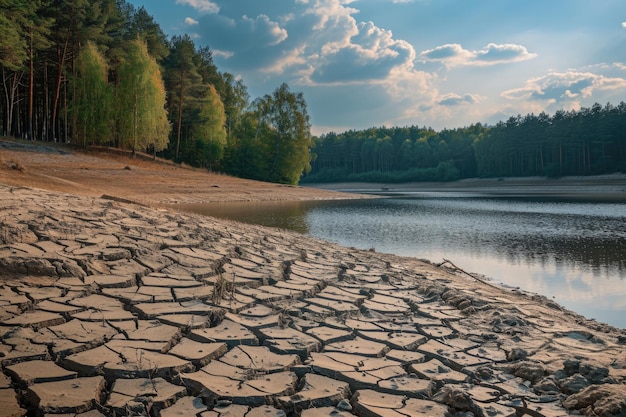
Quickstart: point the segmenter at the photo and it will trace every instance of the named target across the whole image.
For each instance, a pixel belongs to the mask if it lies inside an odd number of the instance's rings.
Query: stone
[[[571,395],[563,401],[563,406],[568,410],[579,410],[588,415],[594,415],[606,417],[624,415],[626,412],[626,395],[623,395],[626,391],[623,384],[605,384],[603,385],[592,385],[575,394]]]
[[[432,396],[432,399],[439,403],[447,405],[456,410],[463,411],[470,411],[476,409],[473,399],[467,391],[462,389],[457,386],[451,384],[443,387]]]
[[[544,378],[546,371],[543,365],[539,363],[530,361],[524,361],[508,365],[504,365],[504,367],[508,372],[525,380],[535,383],[539,381]]]
[[[570,376],[563,380],[558,381],[558,384],[562,392],[568,395],[577,393],[590,386],[592,384],[582,375],[577,373]]]

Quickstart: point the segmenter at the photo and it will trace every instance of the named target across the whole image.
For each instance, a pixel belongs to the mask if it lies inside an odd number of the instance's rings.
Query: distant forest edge
[[[436,132],[432,129],[415,127],[375,128],[357,131],[353,130],[339,134],[329,133],[315,139],[314,158],[311,172],[303,178],[302,182],[377,182],[446,181],[477,177],[497,177],[591,175],[626,172],[626,103],[622,102],[618,106],[597,104],[577,111],[558,111],[552,116],[545,114],[512,117],[493,126],[474,125],[467,127]]]
[[[374,128],[313,136],[304,94],[292,91],[285,82],[272,93],[252,100],[242,79],[218,70],[209,47],[197,47],[189,35],[168,37],[143,7],[138,9],[122,0],[4,0],[0,2],[0,109],[1,135],[26,139],[67,143],[83,146],[108,146],[160,156],[178,162],[246,178],[280,183],[358,181],[381,182],[446,181],[475,177],[591,175],[626,171],[626,104],[595,105],[575,111],[513,117],[494,126],[476,125],[443,131],[417,127]]]

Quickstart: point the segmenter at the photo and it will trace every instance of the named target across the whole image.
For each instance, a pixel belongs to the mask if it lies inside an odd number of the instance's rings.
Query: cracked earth
[[[8,416],[104,416],[301,417],[534,416],[626,416],[626,332],[570,313],[544,297],[492,286],[453,269],[413,259],[342,247],[291,232],[150,208],[98,198],[0,185],[0,414]]]

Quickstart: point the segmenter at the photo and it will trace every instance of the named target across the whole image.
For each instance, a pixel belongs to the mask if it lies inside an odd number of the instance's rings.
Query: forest
[[[616,106],[595,104],[589,108],[584,107],[576,111],[557,111],[553,116],[543,113],[512,117],[493,126],[486,126],[479,123],[456,129],[444,129],[438,132],[426,127],[382,127],[356,131],[352,130],[339,134],[330,132],[316,139],[311,172],[302,178],[303,183],[351,181],[380,182],[447,181],[477,177],[496,177],[590,175],[626,172],[626,103],[622,102]]]
[[[143,7],[138,9],[122,0],[0,0],[0,75],[2,79],[0,107],[0,134],[21,139],[64,143],[81,147],[106,146],[146,153],[193,166],[242,177],[280,183],[351,181],[397,182],[420,181],[447,181],[473,177],[590,175],[626,171],[626,104],[594,104],[591,108],[513,117],[492,126],[477,123],[467,127],[437,131],[424,127],[382,127],[313,136],[304,94],[292,91],[285,82],[268,95],[251,100],[243,80],[216,68],[210,47],[196,45],[189,35],[168,37]]]
[[[109,146],[136,152],[144,152],[194,166],[259,180],[295,184],[310,166],[312,140],[306,103],[301,93],[292,92],[287,84],[282,84],[272,93],[251,101],[243,81],[226,72],[220,72],[213,61],[212,52],[208,47],[198,47],[188,35],[168,37],[143,7],[138,9],[122,0],[0,0],[0,75],[2,79],[0,109],[1,135],[24,139],[64,143],[82,147]]]

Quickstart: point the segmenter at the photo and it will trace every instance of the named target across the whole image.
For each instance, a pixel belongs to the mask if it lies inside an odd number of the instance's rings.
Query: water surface
[[[626,329],[626,203],[603,200],[542,197],[499,197],[465,193],[413,193],[393,198],[315,202],[249,203],[220,203],[186,208],[205,214],[275,227],[286,228],[352,247],[426,259],[437,263],[446,258],[464,270],[485,275],[497,282],[547,296],[568,308],[589,317]]]

